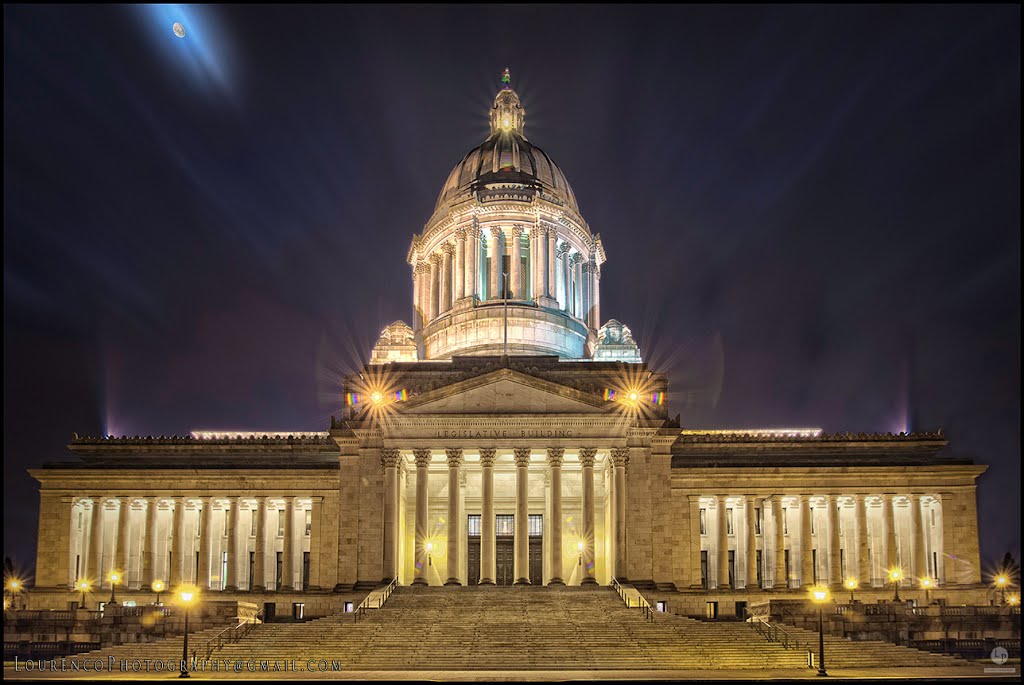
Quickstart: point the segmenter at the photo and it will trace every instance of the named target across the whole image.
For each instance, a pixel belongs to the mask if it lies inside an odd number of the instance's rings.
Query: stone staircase
[[[707,623],[660,613],[648,622],[640,610],[627,608],[611,588],[479,587],[398,588],[383,608],[371,610],[358,622],[348,613],[299,624],[265,624],[256,627],[243,641],[225,646],[213,656],[220,659],[294,660],[303,666],[308,660],[339,659],[346,670],[503,670],[768,669],[806,667],[806,655],[766,641],[744,623]]]
[[[106,663],[110,657],[115,659],[115,671],[120,660],[150,659],[148,660],[173,661],[179,665],[182,657],[183,636],[174,636],[150,642],[130,643],[106,647],[101,649],[74,655],[70,658],[80,661],[101,659]],[[226,626],[219,626],[189,633],[189,647],[190,655],[195,647],[203,645],[220,632],[224,630]]]
[[[833,668],[912,667],[955,668],[970,665],[967,661],[955,656],[933,653],[882,641],[855,641],[837,636],[825,635],[825,664],[827,669]],[[819,637],[817,632],[788,625],[782,625],[785,631],[807,645],[814,653],[814,662],[817,666]]]

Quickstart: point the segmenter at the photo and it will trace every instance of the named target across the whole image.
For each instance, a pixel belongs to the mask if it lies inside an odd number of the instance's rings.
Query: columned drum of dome
[[[529,141],[525,134],[526,112],[516,92],[506,85],[497,95],[489,115],[490,136],[463,157],[446,179],[430,219],[412,242],[408,254],[414,289],[413,330],[420,360],[442,360],[461,355],[555,355],[564,359],[591,359],[600,336],[598,275],[606,258],[599,234],[593,233],[581,214],[574,194],[563,172],[543,150]],[[451,269],[441,269],[438,281],[422,279],[432,263],[448,264],[443,256],[455,254]]]

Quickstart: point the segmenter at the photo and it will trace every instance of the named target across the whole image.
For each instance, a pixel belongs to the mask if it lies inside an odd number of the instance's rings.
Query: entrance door
[[[543,515],[529,515],[528,524],[528,533],[529,579],[532,585],[543,585]]]
[[[468,536],[468,553],[467,557],[468,571],[468,585],[471,586],[479,584],[480,576],[481,548],[481,540],[480,536]]]
[[[512,585],[515,579],[514,574],[514,538],[511,536],[498,536],[496,539],[496,576],[495,581],[497,585]]]

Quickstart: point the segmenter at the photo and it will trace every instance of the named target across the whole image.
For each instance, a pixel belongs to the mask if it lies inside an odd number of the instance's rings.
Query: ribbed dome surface
[[[482,144],[468,153],[461,162],[454,167],[443,187],[434,210],[439,211],[446,203],[489,183],[518,183],[541,190],[560,199],[575,211],[579,211],[574,194],[564,174],[548,155],[528,141],[517,130],[497,130]]]

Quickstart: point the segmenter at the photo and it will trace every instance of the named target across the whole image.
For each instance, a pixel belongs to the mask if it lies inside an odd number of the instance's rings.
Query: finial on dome
[[[509,69],[505,68],[501,78],[504,85],[497,95],[490,114],[490,122],[491,134],[515,132],[524,137],[525,111],[516,92],[511,88],[510,83],[511,78]]]
[[[504,89],[510,89],[510,70],[506,67],[501,77],[501,80],[504,85]]]

